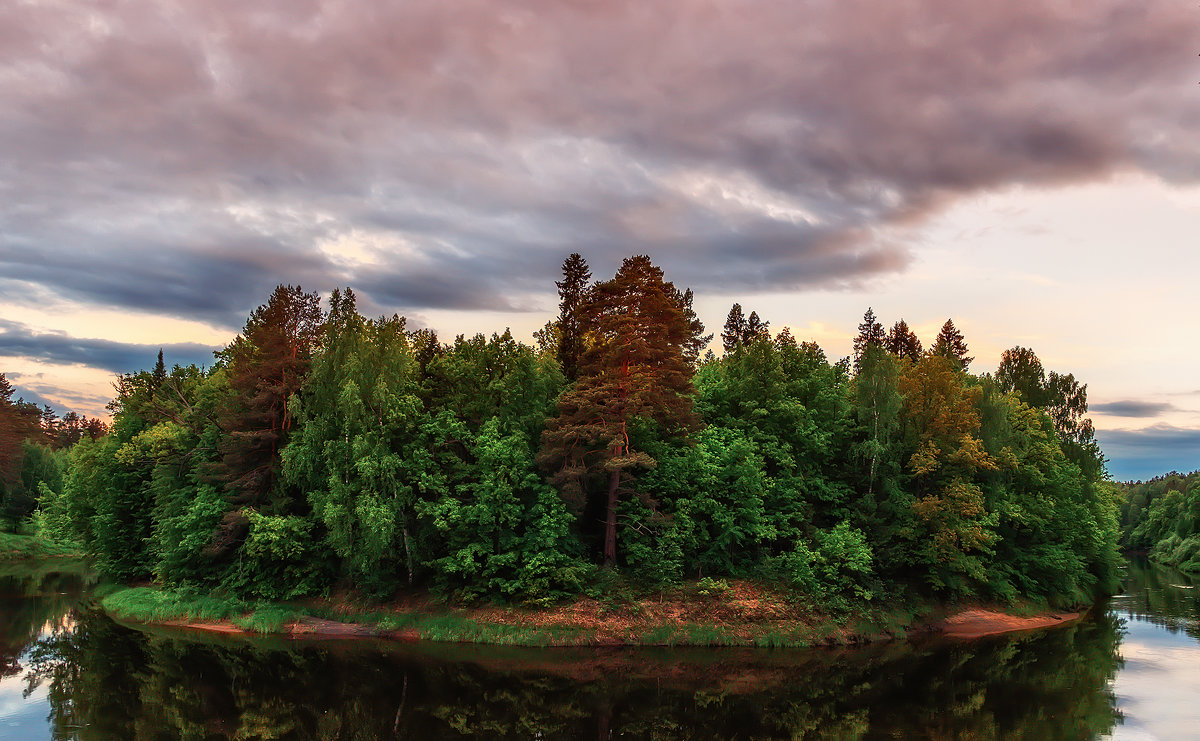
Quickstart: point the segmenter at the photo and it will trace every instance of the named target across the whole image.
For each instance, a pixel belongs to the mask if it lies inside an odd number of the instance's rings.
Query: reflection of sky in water
[[[13,676],[0,679],[0,739],[50,739],[50,730],[47,720],[50,711],[47,696],[48,689],[44,684],[36,689],[27,699],[22,696],[26,686],[25,671]],[[22,665],[26,663],[27,653],[21,659]]]
[[[1124,620],[1126,633],[1119,649],[1125,663],[1112,684],[1118,707],[1124,716],[1124,724],[1115,728],[1111,737],[1115,741],[1173,741],[1200,737],[1200,642],[1181,630],[1173,630],[1141,617],[1124,599],[1116,598],[1112,607]],[[1186,603],[1194,592],[1172,584],[1171,588],[1180,589],[1174,596]],[[1169,621],[1181,626],[1192,622],[1172,615]]]

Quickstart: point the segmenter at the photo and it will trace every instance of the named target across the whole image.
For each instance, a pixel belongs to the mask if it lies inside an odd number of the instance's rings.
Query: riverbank
[[[37,559],[46,558],[79,558],[83,555],[80,549],[72,545],[45,540],[35,536],[4,532],[0,532],[0,561]]]
[[[886,607],[867,603],[837,614],[820,613],[812,606],[751,583],[737,582],[716,593],[699,594],[685,587],[670,595],[614,603],[587,598],[547,608],[449,605],[426,596],[410,597],[387,605],[369,604],[348,595],[289,603],[252,603],[210,596],[188,596],[156,587],[120,588],[102,599],[102,609],[118,620],[215,633],[280,635],[285,637],[330,639],[376,637],[401,641],[455,642],[523,646],[709,646],[798,647],[852,645],[937,634],[963,639],[1064,625],[1080,618],[1083,613],[1052,611],[1034,606],[948,605],[929,603]]]

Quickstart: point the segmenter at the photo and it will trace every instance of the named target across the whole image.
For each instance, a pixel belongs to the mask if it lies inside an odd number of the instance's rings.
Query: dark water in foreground
[[[659,739],[1200,739],[1200,600],[1187,577],[1137,561],[1130,564],[1127,592],[1081,624],[1040,633],[960,643],[940,641],[839,651],[677,650],[556,650],[434,645],[408,646],[375,642],[298,643],[273,639],[207,638],[166,630],[143,631],[122,627],[83,605],[89,583],[80,575],[0,567],[0,740],[267,739]]]

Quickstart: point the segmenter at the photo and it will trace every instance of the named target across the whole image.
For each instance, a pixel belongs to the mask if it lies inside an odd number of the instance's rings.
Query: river
[[[753,739],[1200,739],[1200,600],[1195,579],[1136,559],[1128,565],[1125,591],[1080,623],[1047,631],[970,641],[925,640],[837,650],[535,649],[364,641],[300,642],[269,638],[210,637],[168,629],[140,629],[119,625],[87,605],[93,579],[73,567],[0,565],[0,740],[86,739],[90,741],[261,739]]]

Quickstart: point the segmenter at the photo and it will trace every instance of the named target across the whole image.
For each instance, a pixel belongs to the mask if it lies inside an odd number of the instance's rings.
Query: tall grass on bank
[[[36,536],[4,532],[0,532],[0,560],[9,560],[56,557],[78,556],[82,555],[80,548],[76,545],[41,539]]]
[[[190,595],[147,587],[135,587],[117,591],[103,598],[101,604],[104,610],[114,617],[135,622],[156,623],[180,620],[222,620],[244,616],[252,607],[245,602],[233,597],[213,595]]]

